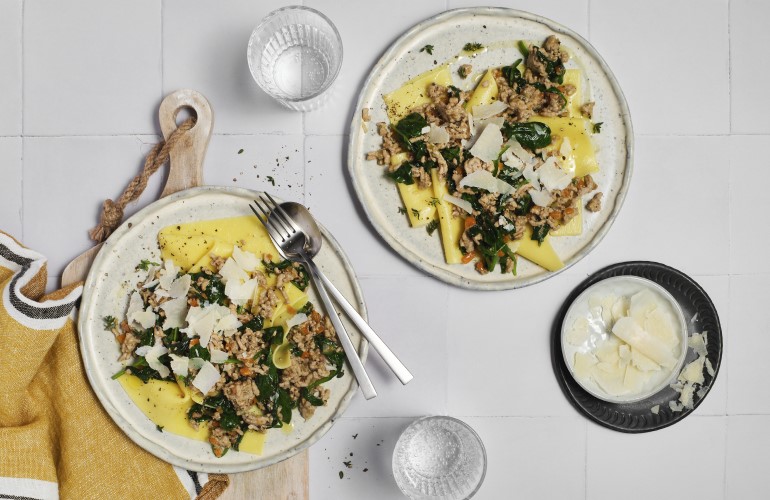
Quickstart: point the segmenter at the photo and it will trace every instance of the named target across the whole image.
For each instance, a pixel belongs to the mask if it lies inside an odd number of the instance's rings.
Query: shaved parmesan
[[[514,187],[498,178],[492,175],[489,171],[483,170],[478,170],[464,177],[460,182],[460,187],[470,187],[484,189],[492,193],[499,193],[506,194],[514,191]]]
[[[425,134],[429,133],[430,129],[430,126],[426,126],[421,129],[421,134]]]
[[[503,137],[499,126],[493,123],[489,123],[484,129],[470,150],[472,155],[486,162],[491,162],[497,159],[503,144]]]
[[[684,406],[675,401],[669,401],[669,407],[672,411],[677,412],[681,412],[684,408]]]
[[[590,337],[589,324],[588,319],[582,316],[577,318],[573,324],[571,329],[565,339],[571,344],[577,346],[587,341]]]
[[[471,203],[467,201],[460,198],[455,197],[448,194],[444,194],[443,199],[444,200],[460,208],[469,214],[473,214],[473,209]]]
[[[162,326],[164,330],[172,328],[181,328],[184,324],[188,308],[186,295],[170,300],[160,305],[160,309],[164,311],[166,318]]]
[[[253,272],[260,263],[260,259],[257,256],[250,252],[242,250],[239,246],[234,246],[232,255],[232,259],[236,262],[241,269],[246,272]]]
[[[571,183],[573,176],[570,172],[561,169],[558,165],[555,157],[549,157],[537,171],[539,175],[539,179],[542,184],[548,191],[561,190],[565,188]]]
[[[303,313],[298,313],[288,320],[287,319],[286,325],[289,330],[295,326],[302,324],[308,320],[308,316]]]
[[[670,368],[676,364],[676,360],[671,351],[670,347],[665,344],[642,328],[633,318],[627,317],[622,317],[614,325],[612,329],[612,333],[639,351],[659,364]]]
[[[225,294],[231,301],[233,303],[237,305],[243,305],[254,296],[254,292],[258,285],[258,279],[254,278],[244,281],[246,282],[240,282],[233,280],[229,281],[225,286]]]
[[[226,336],[230,336],[234,334],[238,328],[242,327],[242,323],[238,320],[236,315],[228,311],[228,314],[221,316],[215,327],[216,332],[225,334]]]
[[[546,207],[550,205],[553,201],[552,197],[547,191],[543,190],[538,190],[533,188],[528,190],[533,202],[537,205],[541,207]]]
[[[526,166],[522,173],[524,177],[538,192],[541,188],[539,180],[539,176],[538,172],[534,170],[533,166],[531,164]]]
[[[652,407],[651,408],[651,412],[656,415],[658,414],[660,409],[660,405],[656,405]]]
[[[152,307],[148,306],[144,311],[140,311],[135,313],[129,317],[129,321],[136,322],[144,329],[148,329],[154,327],[157,319],[157,315],[152,311]]]
[[[228,359],[228,354],[222,350],[216,349],[210,349],[210,361],[213,363],[222,363]]]
[[[206,360],[193,380],[192,383],[204,396],[216,385],[220,378],[220,373],[215,366]]]
[[[705,366],[708,374],[712,377],[714,377],[716,373],[710,360],[707,358],[705,361]]]
[[[482,129],[492,122],[502,129],[504,125],[505,121],[504,117],[500,116],[496,117],[492,117],[484,119],[479,119],[474,122],[478,130],[484,130]]]
[[[568,137],[564,137],[564,138],[560,147],[559,153],[560,153],[562,157],[567,158],[571,156],[572,154],[572,149],[570,141]]]
[[[485,104],[473,106],[472,111],[474,118],[479,119],[483,119],[492,117],[501,113],[508,109],[508,105],[500,100],[496,100],[489,104]]]
[[[519,142],[512,138],[506,143],[509,147],[509,149],[512,153],[526,164],[530,164],[536,157],[530,152],[523,148]]]
[[[132,318],[135,314],[144,310],[144,304],[141,296],[138,291],[134,291],[131,295],[129,300],[129,304],[126,316],[129,322],[133,322]]]
[[[450,136],[445,127],[431,125],[427,137],[428,142],[434,144],[444,144],[450,141]]]
[[[191,277],[189,274],[185,274],[173,282],[169,289],[170,297],[174,299],[184,297],[185,299],[189,291],[191,284]]]
[[[188,366],[189,370],[200,370],[205,363],[205,362],[206,361],[201,358],[198,357],[194,358],[190,358],[189,361]]]
[[[238,264],[232,257],[226,260],[218,273],[222,276],[222,280],[226,285],[232,282],[239,284],[249,279],[248,275]]]
[[[171,259],[164,261],[164,266],[161,270],[159,274],[159,287],[165,290],[169,290],[172,284],[177,278],[177,276],[180,270],[174,263]]]
[[[189,358],[185,356],[180,356],[170,353],[169,355],[171,359],[170,365],[172,370],[174,374],[184,377],[186,377],[188,373],[189,369]]]
[[[501,155],[501,160],[506,166],[517,169],[521,172],[525,167],[524,162],[508,149]],[[522,175],[520,172],[517,177]]]
[[[157,371],[160,375],[163,378],[167,377],[170,373],[169,369],[159,361],[160,356],[167,353],[168,350],[159,339],[156,339],[154,344],[144,355],[149,367]]]

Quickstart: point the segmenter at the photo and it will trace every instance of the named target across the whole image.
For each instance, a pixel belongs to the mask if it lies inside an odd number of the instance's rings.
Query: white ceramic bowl
[[[629,403],[643,400],[661,391],[675,380],[682,368],[687,352],[687,327],[684,314],[678,303],[670,293],[655,282],[636,276],[616,276],[595,283],[582,292],[571,304],[563,320],[561,330],[561,348],[565,363],[570,373],[579,385],[593,396],[604,401],[615,403]],[[658,376],[659,380],[642,392],[622,395],[611,395],[604,391],[593,379],[585,380],[576,376],[574,370],[575,352],[593,352],[597,341],[607,337],[594,329],[585,341],[577,345],[571,344],[566,338],[569,331],[579,317],[590,317],[589,297],[598,294],[613,294],[617,296],[629,296],[643,290],[648,290],[657,295],[671,312],[678,323],[680,343],[677,363],[668,370],[664,368]]]

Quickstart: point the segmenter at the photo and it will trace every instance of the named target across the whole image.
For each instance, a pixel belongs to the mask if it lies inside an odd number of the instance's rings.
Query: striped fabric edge
[[[175,466],[173,466],[174,471],[183,486],[190,496],[191,500],[195,500],[202,490],[205,485],[208,481],[208,474],[191,471]]]
[[[24,296],[21,290],[42,268],[47,261],[43,255],[23,247],[12,238],[4,233],[0,233],[0,266],[10,269],[14,274],[9,285],[3,291],[2,299],[3,305],[13,319],[28,328],[38,330],[49,330],[61,328],[69,318],[74,318],[76,301],[80,297],[83,287],[79,286],[71,290],[66,296],[56,300],[49,300],[41,303]]]
[[[0,500],[58,500],[59,496],[57,483],[48,481],[26,478],[0,477]]]

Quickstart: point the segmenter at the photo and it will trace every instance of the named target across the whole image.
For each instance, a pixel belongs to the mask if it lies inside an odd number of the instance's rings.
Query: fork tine
[[[264,193],[270,200],[274,204],[275,210],[282,220],[288,223],[294,232],[302,232],[302,229],[297,225],[289,214],[277,203],[275,201],[268,193]]]
[[[263,224],[271,235],[272,238],[277,240],[279,237],[282,242],[286,240],[290,233],[286,232],[286,235],[281,230],[270,218],[270,211],[264,207],[256,200],[253,201],[264,215],[264,219]]]
[[[285,220],[280,214],[277,210],[278,206],[271,197],[269,200],[262,196],[267,193],[263,193],[260,197],[260,201],[270,210],[270,214],[275,214],[275,216],[272,220],[276,226],[280,225],[286,233],[290,236],[296,232]]]

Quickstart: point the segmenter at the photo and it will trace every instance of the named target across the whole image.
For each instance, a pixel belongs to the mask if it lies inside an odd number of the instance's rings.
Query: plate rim
[[[97,382],[95,368],[99,360],[92,359],[88,351],[92,344],[85,332],[84,326],[93,304],[91,296],[95,287],[99,266],[113,244],[134,225],[143,220],[155,210],[196,195],[204,193],[217,193],[225,195],[247,195],[253,198],[259,191],[239,187],[217,186],[201,186],[183,190],[155,201],[144,207],[122,223],[103,244],[93,261],[84,284],[77,320],[77,328],[80,354],[89,384],[101,405],[113,421],[129,439],[146,451],[163,461],[188,470],[207,473],[235,473],[252,471],[267,467],[291,458],[320,440],[346,411],[358,389],[358,383],[351,374],[351,386],[341,399],[335,412],[303,441],[265,460],[261,460],[261,455],[254,455],[255,460],[239,464],[211,464],[181,458],[165,447],[158,445],[140,433],[122,414],[101,391],[105,390]],[[363,293],[357,276],[347,255],[337,241],[325,227],[318,223],[321,232],[340,260],[350,280],[355,298],[355,307],[366,321],[368,316]],[[369,344],[365,337],[359,334],[361,343],[358,350],[359,356],[364,364],[368,355]],[[277,202],[284,201],[276,197]]]
[[[616,78],[606,62],[590,42],[573,30],[548,18],[525,11],[503,7],[468,7],[448,10],[419,22],[400,35],[381,56],[370,70],[360,89],[349,127],[347,170],[358,201],[371,225],[382,239],[401,257],[422,271],[448,284],[467,289],[496,291],[522,288],[539,283],[564,272],[588,255],[604,238],[611,228],[625,201],[633,172],[634,135],[630,111],[626,98]],[[591,240],[558,271],[545,271],[525,279],[512,278],[506,281],[488,282],[478,279],[472,280],[429,262],[404,247],[397,238],[377,223],[364,199],[364,189],[359,178],[355,174],[354,164],[361,159],[356,155],[355,142],[361,133],[358,122],[366,93],[374,78],[407,40],[428,26],[449,21],[454,17],[467,14],[481,14],[514,17],[540,23],[557,33],[563,33],[575,39],[598,63],[617,98],[625,128],[625,138],[626,154],[623,180],[615,198],[615,203],[606,221],[598,230]]]
[[[668,265],[654,261],[640,261],[626,261],[609,265],[591,274],[572,289],[555,316],[551,331],[551,357],[552,367],[561,391],[576,410],[591,421],[608,429],[629,434],[637,434],[656,431],[674,425],[693,413],[710,394],[719,374],[724,353],[724,339],[718,311],[712,299],[701,285],[686,273]],[[560,334],[566,311],[582,291],[596,283],[610,277],[624,275],[638,276],[651,279],[632,272],[637,267],[656,269],[681,279],[705,298],[707,307],[713,312],[716,332],[719,342],[716,364],[712,363],[714,370],[714,374],[707,386],[709,391],[695,402],[692,409],[684,409],[680,412],[673,413],[673,417],[664,422],[654,422],[645,427],[632,427],[602,419],[587,409],[578,399],[576,392],[583,398],[599,405],[608,414],[618,407],[622,407],[625,403],[614,403],[605,401],[595,397],[583,389],[572,376],[567,366],[561,349]],[[649,398],[627,404],[638,404],[656,396],[652,394]],[[665,284],[651,280],[663,287],[671,293]],[[653,418],[659,416],[652,414]]]

